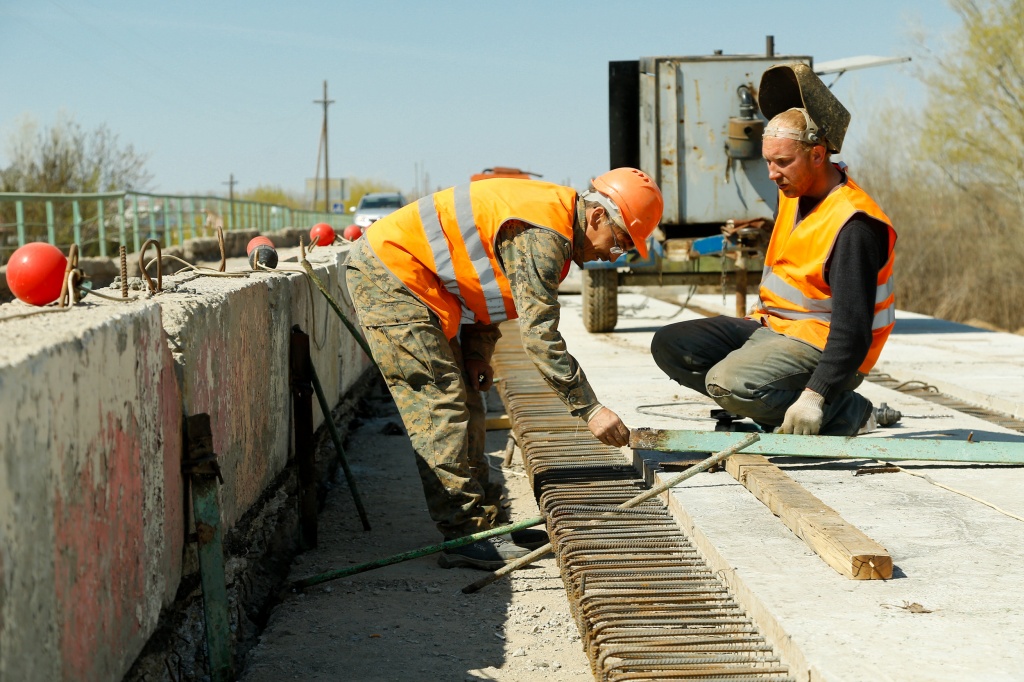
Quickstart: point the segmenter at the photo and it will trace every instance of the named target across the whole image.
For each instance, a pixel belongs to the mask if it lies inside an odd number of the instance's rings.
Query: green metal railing
[[[145,239],[156,238],[165,246],[178,245],[190,238],[215,236],[218,224],[226,231],[248,229],[271,232],[288,227],[307,228],[324,221],[339,230],[352,223],[349,215],[296,209],[280,205],[219,197],[168,195],[126,191],[124,192],[80,194],[0,193],[0,265],[6,263],[15,249],[29,242],[46,241],[66,251],[72,243],[78,244],[81,255],[106,257],[117,253],[119,245],[126,245],[130,252],[137,252]]]

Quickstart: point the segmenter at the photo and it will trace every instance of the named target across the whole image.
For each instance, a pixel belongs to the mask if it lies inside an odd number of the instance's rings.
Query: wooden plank
[[[489,414],[486,418],[486,431],[494,430],[511,429],[511,422],[510,417],[506,414]]]
[[[762,456],[746,454],[735,454],[726,461],[726,470],[760,500],[829,565],[845,576],[857,580],[892,578],[892,560],[885,548],[845,520],[835,511]]]

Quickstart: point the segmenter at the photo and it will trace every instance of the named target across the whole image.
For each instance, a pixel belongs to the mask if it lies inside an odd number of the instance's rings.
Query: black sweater
[[[826,402],[831,401],[836,390],[854,375],[866,356],[872,340],[872,326],[878,273],[888,258],[888,230],[885,225],[863,214],[857,214],[840,229],[831,255],[825,265],[825,278],[832,292],[832,311],[829,335],[819,363],[807,384],[808,388],[824,396]],[[805,207],[801,201],[801,214]]]

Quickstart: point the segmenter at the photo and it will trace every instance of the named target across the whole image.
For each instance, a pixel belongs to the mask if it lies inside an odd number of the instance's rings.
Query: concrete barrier
[[[339,399],[370,365],[317,290],[302,275],[253,273],[243,279],[200,277],[147,300],[119,304],[91,298],[74,310],[0,322],[0,680],[120,680],[158,624],[159,611],[173,601],[182,576],[188,514],[181,471],[183,417],[202,412],[210,414],[216,452],[225,480],[220,492],[223,523],[230,528],[288,463],[292,437],[287,344],[293,324],[311,335],[312,358],[328,398]],[[315,250],[309,259],[340,303],[346,299],[338,284],[345,246]],[[0,306],[0,318],[28,309],[16,303]],[[248,270],[244,260],[233,260],[227,270]],[[164,279],[168,290],[185,276]],[[293,258],[279,267],[299,269]]]

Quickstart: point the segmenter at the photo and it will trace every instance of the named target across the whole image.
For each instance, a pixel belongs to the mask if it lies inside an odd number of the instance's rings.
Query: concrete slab
[[[183,414],[210,413],[214,447],[225,481],[221,491],[222,516],[229,527],[254,503],[269,483],[283,470],[291,451],[292,421],[288,361],[289,340],[292,327],[297,325],[310,336],[311,358],[327,397],[335,402],[362,374],[370,364],[316,287],[309,283],[298,264],[297,249],[279,249],[280,265],[275,273],[252,273],[246,278],[204,277],[190,281],[159,298],[182,392]],[[339,284],[339,274],[348,246],[317,249],[308,257],[315,272],[342,307],[347,301]],[[227,259],[227,272],[249,271],[246,259]],[[314,402],[314,429],[324,421],[318,403]],[[356,320],[350,307],[347,314]]]
[[[226,530],[247,512],[287,464],[292,436],[287,342],[292,326],[298,324],[311,335],[311,353],[328,401],[336,403],[370,365],[368,359],[294,262],[296,249],[280,249],[283,264],[279,273],[251,273],[242,278],[165,276],[165,292],[151,297],[134,291],[134,302],[106,301],[90,295],[81,307],[7,320],[31,309],[19,302],[4,305],[0,318],[0,680],[121,679],[156,627],[161,608],[173,601],[181,581],[187,517],[181,467],[183,417],[205,411],[211,415],[214,445],[225,481],[219,495]],[[347,246],[317,249],[309,259],[342,307],[346,306],[339,275]],[[249,271],[246,259],[231,259],[227,271]],[[324,420],[316,407],[315,426]]]
[[[159,304],[142,302],[88,307],[0,323],[0,650],[0,680],[92,680],[121,678],[155,626],[162,606],[173,600],[179,581],[184,530],[180,468],[181,444],[180,399],[161,322]],[[22,304],[10,304],[4,314],[26,309]]]
[[[1024,661],[1024,601],[1018,588],[1024,577],[1024,547],[1020,542],[1022,523],[971,499],[905,473],[854,476],[858,462],[796,461],[772,458],[798,482],[890,551],[896,567],[893,581],[852,581],[837,574],[727,473],[700,474],[676,489],[669,499],[677,517],[770,635],[799,679],[1017,680]],[[678,429],[712,429],[711,401],[666,379],[649,356],[652,333],[666,323],[695,316],[694,312],[636,294],[620,294],[620,322],[615,333],[592,335],[583,330],[578,298],[564,296],[561,329],[605,405],[618,412],[628,425]],[[947,358],[963,358],[963,363],[931,365],[932,377],[967,390],[974,374],[999,373],[1020,340],[1012,335],[958,330],[893,335],[892,365],[911,367],[914,344]],[[884,401],[907,414],[900,428],[875,432],[874,438],[911,437],[997,439],[1024,444],[1024,435],[901,393],[867,382],[862,390],[874,403]],[[1024,468],[924,463],[905,464],[905,468],[1024,516]],[[1007,384],[1021,371],[1010,367]]]

